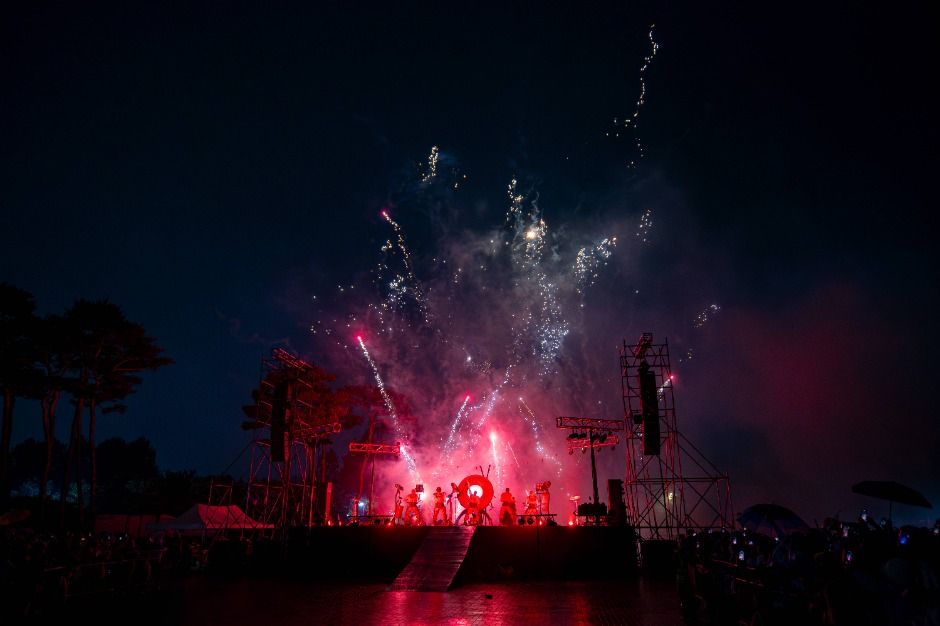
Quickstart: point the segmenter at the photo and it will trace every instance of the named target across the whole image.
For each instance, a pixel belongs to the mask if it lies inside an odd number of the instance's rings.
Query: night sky
[[[514,176],[536,195],[547,222],[564,230],[616,228],[624,241],[595,289],[591,306],[604,321],[596,361],[609,363],[613,413],[620,398],[615,345],[646,330],[668,337],[678,356],[694,348],[693,360],[676,368],[680,427],[732,476],[737,507],[764,500],[789,505],[810,520],[838,513],[853,517],[862,501],[848,493],[851,483],[865,479],[899,479],[940,503],[936,385],[938,342],[934,180],[937,161],[937,31],[924,2],[822,9],[792,3],[718,8],[697,3],[666,9],[624,5],[554,12],[529,5],[473,10],[426,6],[353,10],[341,3],[287,10],[203,3],[71,7],[22,2],[0,18],[0,156],[0,279],[35,293],[42,313],[59,312],[78,298],[111,298],[155,337],[177,364],[147,376],[126,415],[101,418],[99,436],[149,437],[162,468],[219,472],[231,464],[251,438],[238,427],[259,373],[259,358],[277,344],[329,366],[332,357],[309,331],[338,285],[366,284],[390,230],[378,213],[390,205],[423,262],[459,229],[481,233],[506,215],[506,184]],[[465,172],[469,178],[434,211],[409,209],[411,188],[431,146],[440,146],[442,173]],[[635,135],[611,139],[612,118],[633,114],[652,23],[660,49],[645,75],[647,93]],[[38,409],[19,403],[14,438],[41,437]],[[653,212],[650,244],[640,249],[632,232],[645,208]],[[545,408],[546,415],[585,410],[582,398]],[[699,329],[693,321],[712,302],[722,310]],[[911,519],[926,519],[924,510],[904,510]],[[394,387],[394,364],[384,366]]]

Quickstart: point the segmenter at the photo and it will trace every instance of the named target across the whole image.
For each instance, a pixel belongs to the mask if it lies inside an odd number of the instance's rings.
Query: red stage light
[[[574,526],[574,522],[573,521],[569,521],[568,523],[569,527]]]

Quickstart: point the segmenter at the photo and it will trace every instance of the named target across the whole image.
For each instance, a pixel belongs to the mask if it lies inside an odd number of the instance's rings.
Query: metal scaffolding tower
[[[246,513],[254,519],[280,529],[324,523],[330,514],[323,506],[329,492],[323,475],[325,455],[329,435],[341,432],[341,424],[330,415],[324,415],[322,407],[316,405],[316,386],[322,383],[318,369],[284,350],[275,347],[271,356],[262,358],[260,383],[255,398],[255,405],[245,410],[254,420],[242,423],[245,430],[257,430],[262,434],[252,442],[250,472],[246,496]]]
[[[626,479],[624,485],[628,518],[641,539],[676,539],[682,531],[734,527],[734,516],[729,477],[718,470],[689,439],[682,435],[677,426],[673,381],[667,340],[654,344],[652,333],[643,333],[634,345],[624,340],[620,355],[620,363],[626,435]]]

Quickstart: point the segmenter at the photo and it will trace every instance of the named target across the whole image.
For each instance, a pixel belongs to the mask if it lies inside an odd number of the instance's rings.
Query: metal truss
[[[282,528],[314,525],[314,475],[313,448],[300,441],[292,441],[286,451],[285,462],[274,461],[271,456],[270,440],[256,440],[252,445],[250,465],[250,478],[247,488],[246,507],[249,516],[256,520]]]
[[[395,444],[382,444],[362,442],[350,442],[348,449],[350,453],[355,453],[368,455],[371,459],[371,469],[370,490],[368,502],[368,508],[366,517],[370,518],[374,517],[374,509],[375,463],[376,457],[380,455],[385,456],[394,456],[397,460],[401,453],[401,446],[400,442]],[[354,505],[354,514],[359,517],[359,496],[357,496]]]
[[[598,419],[594,418],[570,417],[558,417],[556,420],[556,428],[576,430],[586,430],[591,429],[596,430],[617,431],[621,431],[625,430],[625,424],[623,420]]]
[[[628,518],[641,539],[676,539],[683,531],[734,527],[734,515],[729,477],[718,470],[691,441],[678,431],[668,346],[668,342],[654,343],[652,333],[643,333],[634,345],[624,340],[620,355],[623,402],[626,430],[626,477],[624,488]],[[641,366],[655,375],[659,430],[659,455],[644,455],[644,424],[642,399],[639,380]]]
[[[243,429],[260,431],[259,436],[252,444],[249,479],[246,491],[246,513],[252,518],[280,529],[325,523],[330,513],[317,504],[317,497],[324,497],[322,468],[329,435],[341,432],[341,424],[332,416],[322,414],[322,408],[309,401],[316,375],[314,366],[280,348],[275,348],[270,357],[261,358],[261,376],[251,421],[243,423]],[[276,433],[283,438],[284,460],[276,460],[272,455],[272,415],[274,407],[275,388],[278,383],[286,384],[289,389],[285,402],[281,430]],[[317,475],[317,466],[321,467],[321,477]]]
[[[350,442],[348,450],[352,453],[359,453],[377,455],[388,455],[399,456],[401,452],[400,444],[396,444],[392,445],[388,444],[362,443],[356,442]]]

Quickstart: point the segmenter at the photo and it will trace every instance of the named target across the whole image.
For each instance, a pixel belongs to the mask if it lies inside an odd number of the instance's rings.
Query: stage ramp
[[[389,587],[389,591],[447,591],[453,582],[467,554],[476,527],[470,526],[431,527],[428,534],[411,560]]]

